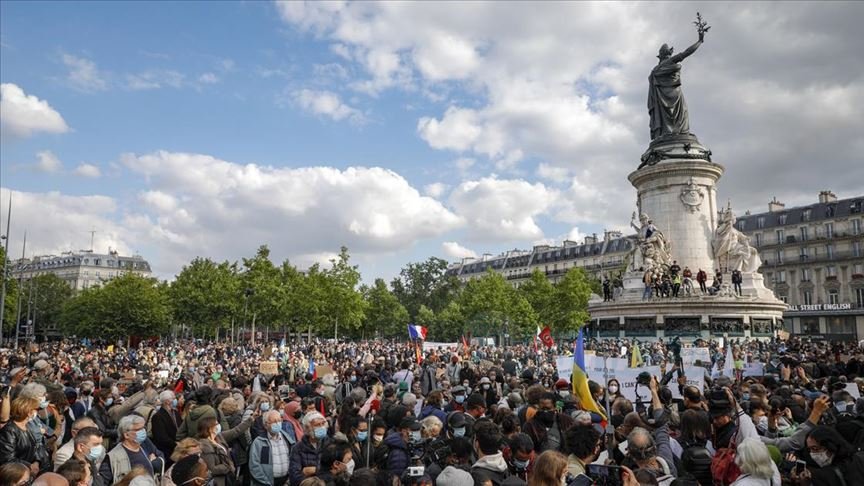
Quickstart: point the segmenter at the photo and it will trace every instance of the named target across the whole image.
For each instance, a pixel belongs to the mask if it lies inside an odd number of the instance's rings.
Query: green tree
[[[241,293],[249,291],[248,302],[244,302],[248,310],[244,325],[250,326],[254,317],[257,329],[263,329],[268,326],[280,323],[284,320],[285,312],[285,296],[280,267],[276,267],[270,259],[270,249],[265,245],[261,245],[257,251],[255,256],[251,258],[243,258],[243,270],[240,275]]]
[[[59,319],[61,327],[66,333],[84,337],[98,337],[110,339],[133,336],[158,336],[166,333],[169,327],[170,311],[167,293],[156,279],[148,278],[130,272],[113,279],[103,286],[86,289],[65,304]]]
[[[7,337],[9,332],[14,332],[19,293],[18,281],[10,277],[12,268],[11,262],[7,262],[6,295],[4,305],[5,308],[0,310],[3,314],[3,324],[4,338]],[[4,248],[0,244],[0,268],[2,268],[2,264],[6,257]]]
[[[21,290],[29,295],[29,287],[33,285],[33,304],[36,314],[36,324],[39,329],[54,328],[59,325],[63,307],[73,296],[73,291],[69,284],[54,274],[49,273],[37,276],[23,283]]]
[[[377,278],[371,287],[364,287],[362,292],[366,303],[366,309],[363,324],[363,329],[367,335],[377,335],[390,337],[404,335],[409,319],[408,312],[392,293],[383,279]]]
[[[366,303],[358,288],[361,277],[357,267],[349,264],[350,257],[347,248],[343,246],[337,258],[332,260],[330,269],[326,271],[324,308],[326,315],[330,317],[332,327],[335,333],[337,327],[347,334],[357,334],[363,320]]]
[[[512,335],[519,337],[523,337],[536,330],[537,314],[523,295],[517,292],[506,280],[502,275],[490,269],[482,277],[470,280],[466,284],[457,301],[462,308],[467,324],[474,336],[489,336],[494,335],[503,336],[505,329]]]
[[[394,294],[408,311],[412,318],[416,318],[421,306],[425,306],[434,312],[438,312],[445,307],[453,298],[460,288],[458,277],[445,275],[448,265],[448,261],[435,257],[431,257],[424,262],[416,263],[410,263],[401,270],[400,276],[394,279],[391,284]]]
[[[170,286],[168,293],[175,323],[190,328],[198,335],[212,335],[217,329],[222,330],[230,327],[231,319],[236,317],[241,306],[242,293],[236,265],[228,262],[216,263],[210,259],[199,257],[183,268]]]
[[[592,293],[592,277],[588,276],[582,268],[571,268],[555,285],[554,299],[556,310],[553,329],[560,332],[576,331],[589,320],[588,301]]]
[[[554,320],[557,307],[555,299],[555,288],[542,271],[537,268],[535,268],[528,280],[522,283],[517,292],[525,298],[537,315],[540,325],[551,325]]]
[[[467,322],[462,307],[455,301],[451,301],[444,309],[437,314],[435,321],[429,330],[430,335],[434,336],[436,340],[451,342],[457,340],[465,331]]]

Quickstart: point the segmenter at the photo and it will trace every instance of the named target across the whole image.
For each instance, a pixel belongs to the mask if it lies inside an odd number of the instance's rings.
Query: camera
[[[600,486],[618,486],[622,485],[622,467],[611,465],[605,465],[589,464],[586,473],[587,476],[593,480],[593,485]]]
[[[641,372],[637,377],[637,383],[642,386],[650,386],[650,385],[652,378],[651,374],[649,372],[645,371],[646,372]]]
[[[405,475],[412,478],[421,477],[425,474],[425,470],[424,466],[409,466],[406,470]]]

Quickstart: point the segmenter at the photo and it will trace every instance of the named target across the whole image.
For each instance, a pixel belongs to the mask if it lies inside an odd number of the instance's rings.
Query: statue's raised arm
[[[704,35],[710,28],[705,21],[702,21],[701,14],[697,12],[697,20],[693,22],[697,26],[698,39],[695,43],[680,53],[670,57],[667,62],[676,63],[683,61],[684,59],[693,54],[704,41]]]

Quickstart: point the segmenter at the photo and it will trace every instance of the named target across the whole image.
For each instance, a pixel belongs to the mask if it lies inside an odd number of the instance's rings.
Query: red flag
[[[554,345],[554,341],[552,337],[550,328],[547,325],[539,334],[538,336],[541,342],[548,348],[552,348]]]

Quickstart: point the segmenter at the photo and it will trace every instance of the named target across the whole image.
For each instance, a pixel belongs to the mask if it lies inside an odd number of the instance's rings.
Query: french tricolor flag
[[[409,324],[408,327],[409,338],[413,340],[425,340],[427,335],[427,328],[420,326]]]

